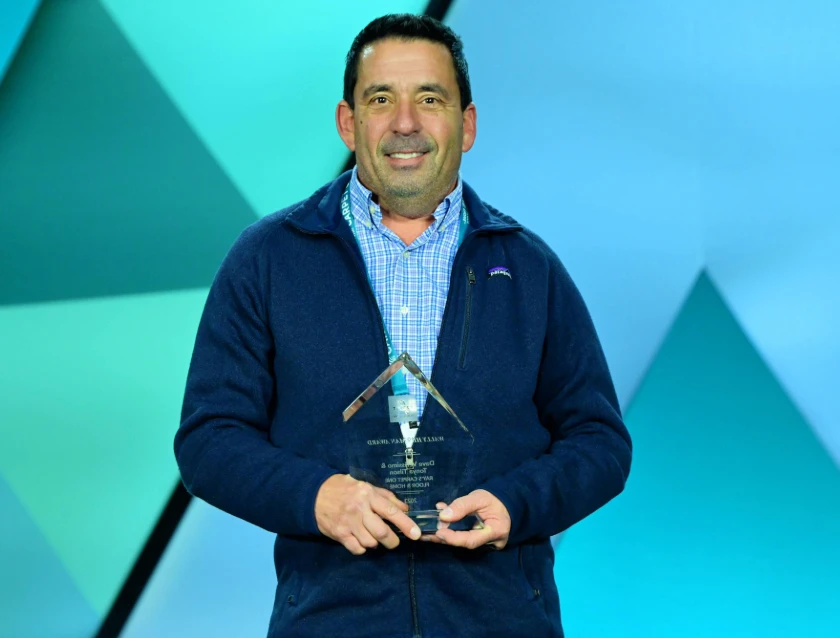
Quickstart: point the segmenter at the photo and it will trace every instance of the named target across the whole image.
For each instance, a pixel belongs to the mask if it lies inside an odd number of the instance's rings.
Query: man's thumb
[[[460,520],[468,514],[472,513],[477,509],[478,505],[475,493],[472,493],[456,499],[445,509],[441,512],[440,517],[444,522],[455,522]]]

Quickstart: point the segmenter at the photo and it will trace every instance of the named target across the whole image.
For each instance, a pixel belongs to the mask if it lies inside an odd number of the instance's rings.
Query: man
[[[358,167],[323,187],[306,200],[255,223],[235,243],[214,280],[198,332],[175,449],[184,484],[191,493],[221,509],[277,534],[274,556],[278,581],[269,634],[275,636],[562,636],[550,538],[595,511],[622,490],[630,468],[631,446],[597,336],[578,292],[554,252],[535,235],[484,202],[458,177],[462,153],[473,147],[477,122],[461,42],[451,30],[429,17],[391,15],[373,21],[356,38],[347,57],[344,96],[336,111],[338,133],[356,157]],[[468,531],[445,529],[423,537],[394,492],[349,477],[341,412],[389,363],[388,340],[396,352],[409,351],[476,437],[467,491],[449,503],[439,503],[445,523],[477,513],[485,528]],[[387,415],[386,387],[368,407]],[[422,412],[423,394],[412,384]]]

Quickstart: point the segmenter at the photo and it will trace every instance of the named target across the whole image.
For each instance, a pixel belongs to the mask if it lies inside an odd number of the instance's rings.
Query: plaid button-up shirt
[[[451,271],[458,246],[462,200],[462,183],[460,177],[455,188],[434,211],[434,223],[409,246],[382,223],[382,213],[371,192],[360,182],[355,168],[350,183],[351,212],[355,219],[359,243],[374,293],[384,321],[389,331],[396,354],[408,352],[423,372],[430,378],[434,363],[438,338],[449,288]],[[421,416],[425,405],[426,392],[411,374],[406,376],[408,389],[416,399]]]

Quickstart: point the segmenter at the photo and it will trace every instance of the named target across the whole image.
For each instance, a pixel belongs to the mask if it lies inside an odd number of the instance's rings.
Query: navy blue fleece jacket
[[[277,534],[274,556],[278,582],[269,636],[563,636],[549,538],[573,525],[622,492],[630,467],[631,447],[602,350],[586,307],[560,260],[540,238],[485,203],[465,183],[464,195],[470,214],[470,229],[456,255],[432,380],[476,438],[465,491],[484,487],[506,505],[513,524],[505,550],[466,550],[404,540],[396,550],[376,549],[358,557],[319,533],[313,512],[317,491],[330,475],[349,472],[343,445],[341,412],[388,363],[379,314],[357,246],[339,211],[339,199],[350,176],[349,171],[300,203],[258,221],[243,232],[223,262],[212,285],[200,323],[187,382],[181,425],[175,437],[175,452],[185,487],[194,495],[227,512]],[[387,393],[379,392],[365,410],[379,410],[387,422]],[[511,276],[488,276],[493,267],[506,267]]]

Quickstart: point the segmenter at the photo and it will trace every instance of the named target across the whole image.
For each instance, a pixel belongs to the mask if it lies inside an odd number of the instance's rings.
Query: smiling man
[[[367,32],[363,32],[350,53],[355,59],[346,72],[345,97],[337,108],[337,124],[340,135],[351,151],[355,151],[358,167],[357,178],[371,193],[375,193],[385,224],[397,234],[406,232],[405,244],[409,245],[435,220],[431,214],[456,186],[462,153],[472,148],[476,132],[476,110],[471,100],[464,61],[463,97],[449,49],[443,43],[421,39],[405,40],[387,38],[365,43]],[[367,29],[375,33],[379,25],[375,23]]]
[[[537,236],[485,202],[460,178],[461,157],[476,140],[477,122],[461,40],[449,28],[426,16],[390,15],[374,20],[356,37],[347,56],[343,98],[336,109],[337,132],[356,157],[357,167],[321,188],[308,199],[261,220],[243,232],[217,273],[199,326],[175,449],[184,484],[194,496],[276,534],[274,558],[278,581],[269,636],[563,636],[550,537],[580,521],[622,491],[630,468],[631,448],[602,350],[584,303],[557,256]],[[462,494],[437,505],[442,523],[435,533],[422,534],[405,501],[384,487],[351,477],[341,412],[393,359],[389,352],[409,352],[476,435]],[[423,388],[409,375],[406,392],[414,397],[420,424],[426,407]],[[381,411],[385,437],[391,436],[384,387],[368,409]],[[475,514],[484,526],[456,531],[457,524]]]

